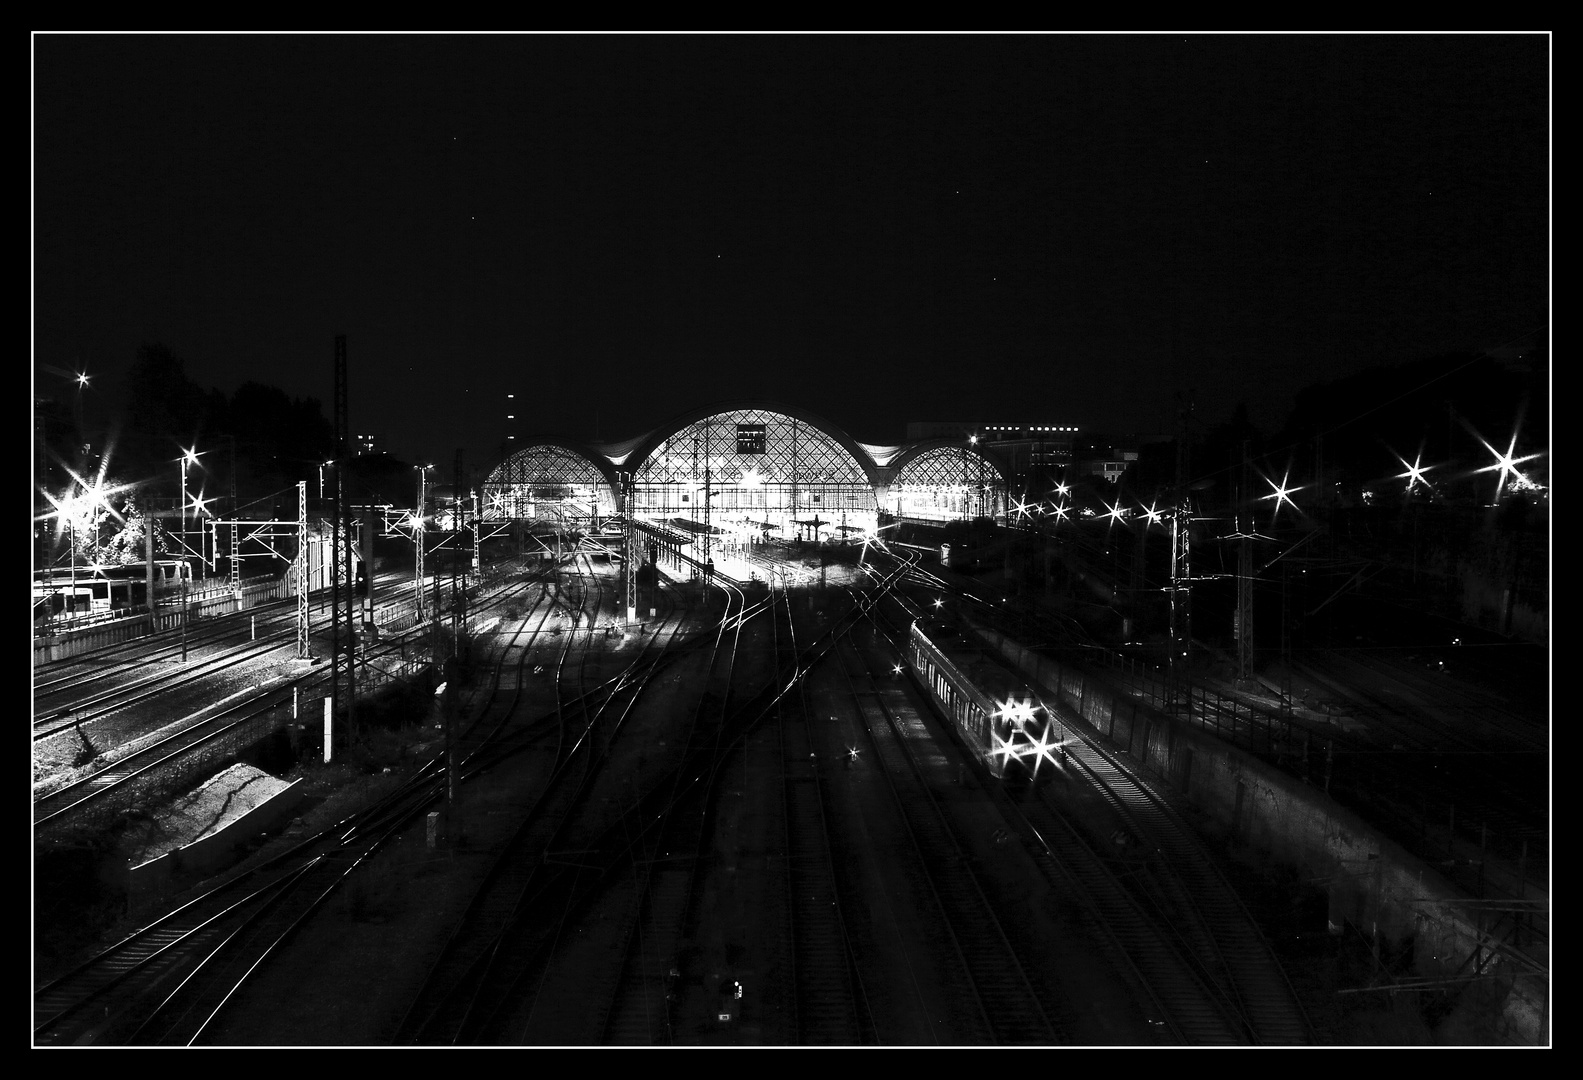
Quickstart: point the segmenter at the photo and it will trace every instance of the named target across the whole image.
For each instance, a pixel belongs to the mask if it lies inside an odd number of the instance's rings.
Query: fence
[[[172,592],[156,595],[157,608],[152,617],[147,611],[77,625],[51,633],[34,636],[33,661],[35,665],[65,658],[95,649],[181,626],[183,616],[181,594]],[[264,577],[243,580],[235,592],[228,587],[189,591],[185,602],[187,619],[193,621],[246,610],[276,600],[295,595],[290,575],[279,579]]]

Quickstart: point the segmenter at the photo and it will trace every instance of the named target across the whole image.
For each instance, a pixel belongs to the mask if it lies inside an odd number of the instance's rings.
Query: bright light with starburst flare
[[[1003,738],[999,733],[995,731],[993,725],[989,725],[992,742],[990,753],[992,761],[997,758],[1002,767],[1011,761],[1021,756],[1020,751],[1010,739]]]
[[[1148,525],[1157,524],[1161,519],[1162,515],[1156,508],[1155,504],[1151,503],[1149,506],[1142,508],[1147,520]]]
[[[1107,509],[1104,516],[1109,518],[1111,525],[1124,521],[1127,510],[1119,501],[1114,507],[1107,503],[1105,504]]]
[[[1516,467],[1522,463],[1539,458],[1542,454],[1534,453],[1519,457],[1513,456],[1518,434],[1513,434],[1508,450],[1504,454],[1498,451],[1475,432],[1480,441],[1496,459],[1494,464],[1475,470],[1475,473],[1490,471],[1498,471],[1496,497],[1498,501],[1501,492],[1507,489],[1508,477],[1512,477],[1519,481],[1527,481],[1527,477]]]
[[[1278,484],[1266,477],[1266,481],[1274,490],[1272,494],[1261,497],[1261,500],[1276,499],[1275,511],[1277,515],[1283,503],[1291,506],[1295,512],[1302,513],[1290,496],[1298,491],[1302,490],[1302,486],[1294,487],[1288,487],[1289,471]]]
[[[1041,762],[1048,761],[1054,768],[1059,765],[1058,757],[1067,740],[1051,738],[1051,725],[1047,724],[1036,736],[1032,738],[1023,754],[1034,759],[1033,773],[1036,778]]]
[[[1397,457],[1407,471],[1401,474],[1396,474],[1395,478],[1408,480],[1406,491],[1411,494],[1417,484],[1422,484],[1427,490],[1430,486],[1424,475],[1432,466],[1422,466],[1421,461],[1421,452],[1415,457],[1415,461],[1410,464],[1392,449],[1392,454]]]
[[[104,514],[124,524],[124,519],[114,508],[109,501],[112,496],[135,488],[133,484],[110,484],[105,481],[109,460],[102,460],[97,475],[91,480],[85,479],[70,468],[65,469],[73,480],[72,486],[59,496],[46,490],[40,491],[54,509],[39,520],[55,519],[57,540],[69,530],[81,534],[87,534],[98,528]]]
[[[1009,701],[1002,704],[1000,712],[1002,716],[1012,723],[1017,730],[1023,730],[1035,717],[1035,706],[1029,701]]]

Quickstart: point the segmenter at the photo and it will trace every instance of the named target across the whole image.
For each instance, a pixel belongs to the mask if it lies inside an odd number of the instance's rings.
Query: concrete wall
[[[223,868],[236,858],[235,851],[258,834],[273,829],[293,813],[301,802],[303,794],[300,779],[293,782],[265,802],[259,804],[215,832],[130,869],[130,887],[135,893],[160,889],[179,873],[210,874]]]
[[[33,641],[33,661],[35,665],[65,658],[132,639],[179,627],[181,620],[180,594],[160,593],[157,598],[160,606],[152,620],[146,611],[45,637],[36,635]],[[192,594],[188,598],[188,618],[195,620],[246,610],[282,598],[295,595],[292,576],[286,578],[245,581],[235,593],[228,588]]]
[[[1413,945],[1417,974],[1429,979],[1467,974],[1470,958],[1509,979],[1506,1015],[1517,1041],[1538,1042],[1547,1023],[1548,978],[1510,954],[1492,954],[1474,900],[1396,843],[1314,787],[1184,721],[1146,705],[1125,688],[1085,670],[1045,657],[993,630],[974,625],[981,639],[1028,679],[1058,719],[1081,723],[1127,756],[1135,767],[1170,786],[1208,819],[1208,831],[1250,860],[1268,859],[1293,868],[1327,892],[1332,930],[1347,922],[1393,946]]]

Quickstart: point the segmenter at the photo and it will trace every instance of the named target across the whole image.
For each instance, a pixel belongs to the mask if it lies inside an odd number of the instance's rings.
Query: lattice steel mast
[[[624,511],[624,562],[624,599],[626,619],[629,624],[637,620],[637,570],[638,546],[634,508],[634,493],[632,473],[621,473],[621,504]]]
[[[415,573],[414,578],[415,594],[415,619],[418,624],[422,624],[426,619],[424,581],[424,524],[426,500],[426,481],[427,467],[419,465],[417,469],[418,473],[417,504],[413,522],[413,530],[415,549]]]
[[[309,601],[306,480],[297,483],[298,493],[298,515],[296,573],[297,611],[297,659],[311,659],[309,648]]]
[[[334,613],[332,640],[336,660],[332,665],[332,714],[338,711],[340,689],[338,663],[343,644],[346,650],[347,673],[345,694],[347,732],[354,736],[356,729],[355,712],[356,685],[355,664],[355,601],[351,525],[348,502],[347,460],[349,456],[349,445],[346,337],[338,334],[335,339],[334,415],[337,453],[334,527],[335,545],[340,548],[341,565],[333,574],[332,605]],[[342,605],[343,582],[345,597],[344,609]]]

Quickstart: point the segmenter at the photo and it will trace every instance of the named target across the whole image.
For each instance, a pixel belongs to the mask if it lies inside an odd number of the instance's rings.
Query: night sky
[[[204,389],[260,381],[333,407],[333,335],[348,336],[350,423],[410,459],[493,461],[504,432],[505,393],[516,392],[517,433],[630,438],[696,405],[761,397],[814,410],[868,443],[901,442],[908,420],[1029,421],[1133,432],[1171,431],[1175,392],[1193,387],[1201,416],[1222,419],[1242,400],[1267,432],[1282,425],[1298,388],[1383,363],[1501,347],[1549,325],[1549,36],[41,36],[34,36],[34,361],[114,379],[145,341],[163,341]]]

